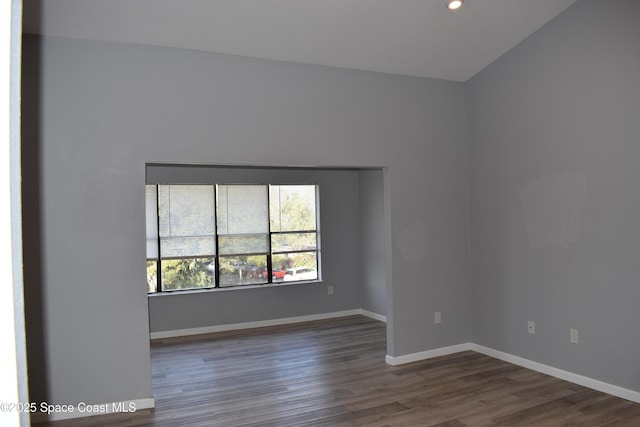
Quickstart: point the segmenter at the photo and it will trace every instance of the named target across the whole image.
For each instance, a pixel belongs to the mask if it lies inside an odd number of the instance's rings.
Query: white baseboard
[[[237,330],[256,328],[281,325],[328,319],[356,315],[364,315],[381,321],[386,322],[386,316],[381,315],[360,309],[354,309],[341,311],[302,316],[240,323],[220,325],[183,329],[175,330],[152,332],[150,334],[150,339],[160,339],[203,334]]]
[[[386,363],[395,366],[455,353],[470,350],[501,360],[558,378],[573,383],[631,401],[636,403],[640,403],[640,392],[627,389],[577,374],[536,362],[517,356],[472,343],[465,343],[457,345],[404,355],[394,357],[387,355],[385,358]]]
[[[31,414],[31,420],[34,424],[39,423],[88,417],[92,416],[119,413],[131,413],[139,410],[155,408],[155,398],[146,398],[140,399],[116,402],[97,404],[80,403],[76,405],[65,405],[64,409],[51,404],[39,404],[38,409],[43,405],[50,407],[51,413],[39,412]]]
[[[570,382],[634,402],[640,403],[640,392],[627,389],[587,377],[536,362],[517,356],[506,353],[476,344],[471,344],[470,349],[477,352],[520,366],[539,372]]]
[[[363,315],[370,318],[386,323],[387,319],[386,316],[363,309],[359,309],[359,314]]]
[[[470,350],[470,343],[463,343],[465,344],[460,344],[426,351],[404,355],[394,357],[389,355],[385,355],[385,362],[390,365],[394,366],[428,359]]]

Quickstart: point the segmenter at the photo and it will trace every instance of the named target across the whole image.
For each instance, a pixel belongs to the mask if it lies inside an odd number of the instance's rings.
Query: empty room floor
[[[342,318],[280,326],[153,341],[151,346],[153,386],[156,409],[47,423],[52,426],[317,426],[430,426],[434,427],[495,426],[640,426],[640,405],[470,351],[440,357],[395,367],[385,364],[386,332],[384,323],[360,315]]]

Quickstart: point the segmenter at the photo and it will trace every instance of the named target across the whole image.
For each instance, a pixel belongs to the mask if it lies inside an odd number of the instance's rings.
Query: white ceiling
[[[271,59],[459,81],[467,80],[572,4],[577,0],[466,0],[462,8],[455,12],[447,11],[443,0],[24,0],[24,32],[72,38],[112,41],[191,49]]]

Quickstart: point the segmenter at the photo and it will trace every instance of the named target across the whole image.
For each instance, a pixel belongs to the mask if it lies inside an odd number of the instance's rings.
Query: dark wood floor
[[[365,317],[355,316],[300,324],[202,336],[154,341],[152,345],[152,372],[156,408],[129,414],[118,414],[50,423],[51,426],[279,426],[429,426],[436,427],[493,426],[640,426],[640,405],[579,386],[473,352],[465,352],[395,367],[385,364],[385,324]]]

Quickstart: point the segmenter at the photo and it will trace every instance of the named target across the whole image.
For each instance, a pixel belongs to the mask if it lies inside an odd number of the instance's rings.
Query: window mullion
[[[156,184],[156,210],[157,242],[157,256],[156,279],[156,292],[162,292],[162,265],[161,258],[162,260],[161,249],[160,224],[160,207],[159,186],[160,185]]]
[[[212,185],[214,193],[214,215],[215,247],[215,258],[214,281],[214,288],[220,287],[220,254],[219,250],[218,229],[218,198],[217,185]]]
[[[271,227],[271,217],[270,194],[270,185],[266,185],[267,199],[267,210],[268,230],[267,253],[267,276],[268,283],[273,283],[273,266],[272,262]]]

